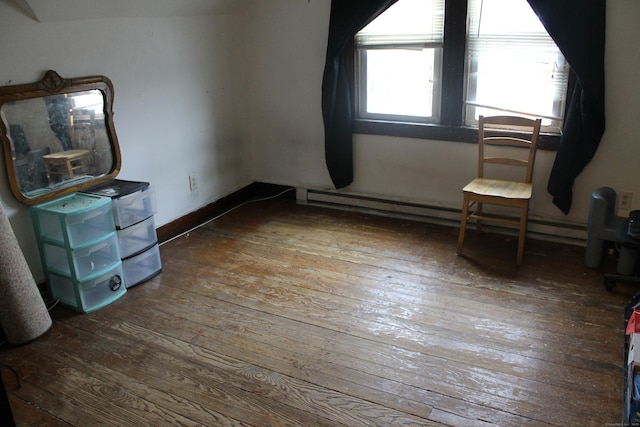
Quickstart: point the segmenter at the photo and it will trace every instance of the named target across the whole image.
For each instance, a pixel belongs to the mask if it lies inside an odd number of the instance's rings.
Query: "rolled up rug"
[[[24,256],[8,219],[0,204],[0,324],[10,344],[24,344],[44,334],[52,325],[52,320]]]

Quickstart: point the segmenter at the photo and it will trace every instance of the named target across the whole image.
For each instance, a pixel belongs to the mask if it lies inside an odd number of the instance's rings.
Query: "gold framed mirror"
[[[32,205],[44,202],[106,182],[115,178],[121,167],[120,149],[113,122],[113,85],[106,76],[91,76],[67,79],[60,77],[54,70],[48,70],[41,81],[33,83],[0,87],[0,134],[9,184],[14,195],[21,202]]]

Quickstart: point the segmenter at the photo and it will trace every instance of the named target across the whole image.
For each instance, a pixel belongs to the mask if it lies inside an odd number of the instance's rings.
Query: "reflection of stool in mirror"
[[[43,156],[45,167],[51,184],[56,176],[62,179],[68,179],[80,174],[84,173],[86,166],[86,162],[92,154],[91,150],[83,150],[67,150],[54,153]]]
[[[640,253],[640,240],[632,238],[628,235],[628,230],[629,220],[626,219],[618,225],[616,232],[616,242],[620,249],[617,266],[617,274],[605,274],[605,288],[610,292],[618,282],[631,283],[640,283],[640,276],[636,275],[638,256]]]

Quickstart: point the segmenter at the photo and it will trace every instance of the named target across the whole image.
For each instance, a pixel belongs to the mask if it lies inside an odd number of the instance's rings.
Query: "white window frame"
[[[410,45],[402,47],[395,45],[391,47],[384,46],[368,47],[362,47],[356,50],[358,55],[356,59],[358,74],[356,77],[357,93],[358,94],[356,107],[358,116],[363,119],[422,123],[440,123],[440,114],[442,87],[441,79],[442,71],[442,49],[440,46],[432,47],[422,45],[420,46],[414,46]],[[430,117],[409,115],[376,113],[367,111],[367,88],[368,81],[367,58],[367,54],[370,50],[381,49],[412,49],[427,49],[431,48],[434,52],[434,67],[432,84],[433,88],[431,109],[432,113]]]
[[[355,79],[356,103],[355,108],[357,127],[360,130],[372,129],[374,134],[383,129],[378,126],[385,124],[401,126],[407,124],[430,124],[436,127],[424,128],[426,132],[432,134],[438,139],[449,136],[456,140],[471,141],[469,133],[465,130],[477,125],[474,114],[468,114],[476,107],[486,107],[482,105],[473,105],[473,100],[467,100],[469,85],[468,71],[470,66],[467,52],[469,27],[468,18],[466,24],[460,16],[468,16],[467,0],[446,0],[445,12],[455,17],[445,17],[446,26],[444,39],[447,40],[447,31],[455,32],[449,38],[459,40],[453,49],[450,40],[447,46],[443,45],[438,54],[435,74],[439,79],[434,81],[434,106],[432,118],[420,118],[391,114],[373,114],[365,111],[367,98],[366,91],[367,80],[366,69],[366,55],[371,46],[359,46],[355,42]],[[552,115],[543,115],[554,122],[542,130],[559,136],[564,118],[567,93],[569,89],[565,87],[562,91],[562,99]],[[418,128],[409,128],[405,131],[389,128],[385,132],[399,132],[403,134],[417,134]],[[508,114],[525,115],[520,111],[514,111],[500,108],[492,110],[497,114]],[[457,59],[453,60],[459,64],[459,71],[451,73],[452,51]],[[405,47],[396,43],[392,46],[381,46],[387,48],[416,48],[408,43]],[[372,120],[378,120],[379,125],[372,127],[366,123]],[[566,66],[567,71],[564,78],[568,84],[570,67]],[[452,83],[460,88],[451,92]],[[562,66],[562,59],[561,55],[558,62]],[[466,42],[462,45],[463,34]],[[443,75],[446,67],[448,75]],[[461,92],[462,99],[457,100]],[[454,129],[460,129],[460,133]]]

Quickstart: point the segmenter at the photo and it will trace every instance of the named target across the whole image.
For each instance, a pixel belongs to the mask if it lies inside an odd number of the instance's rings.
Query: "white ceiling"
[[[24,12],[32,18],[40,22],[67,21],[86,19],[124,17],[156,17],[234,14],[241,12],[246,1],[242,0],[54,0],[10,0]]]

